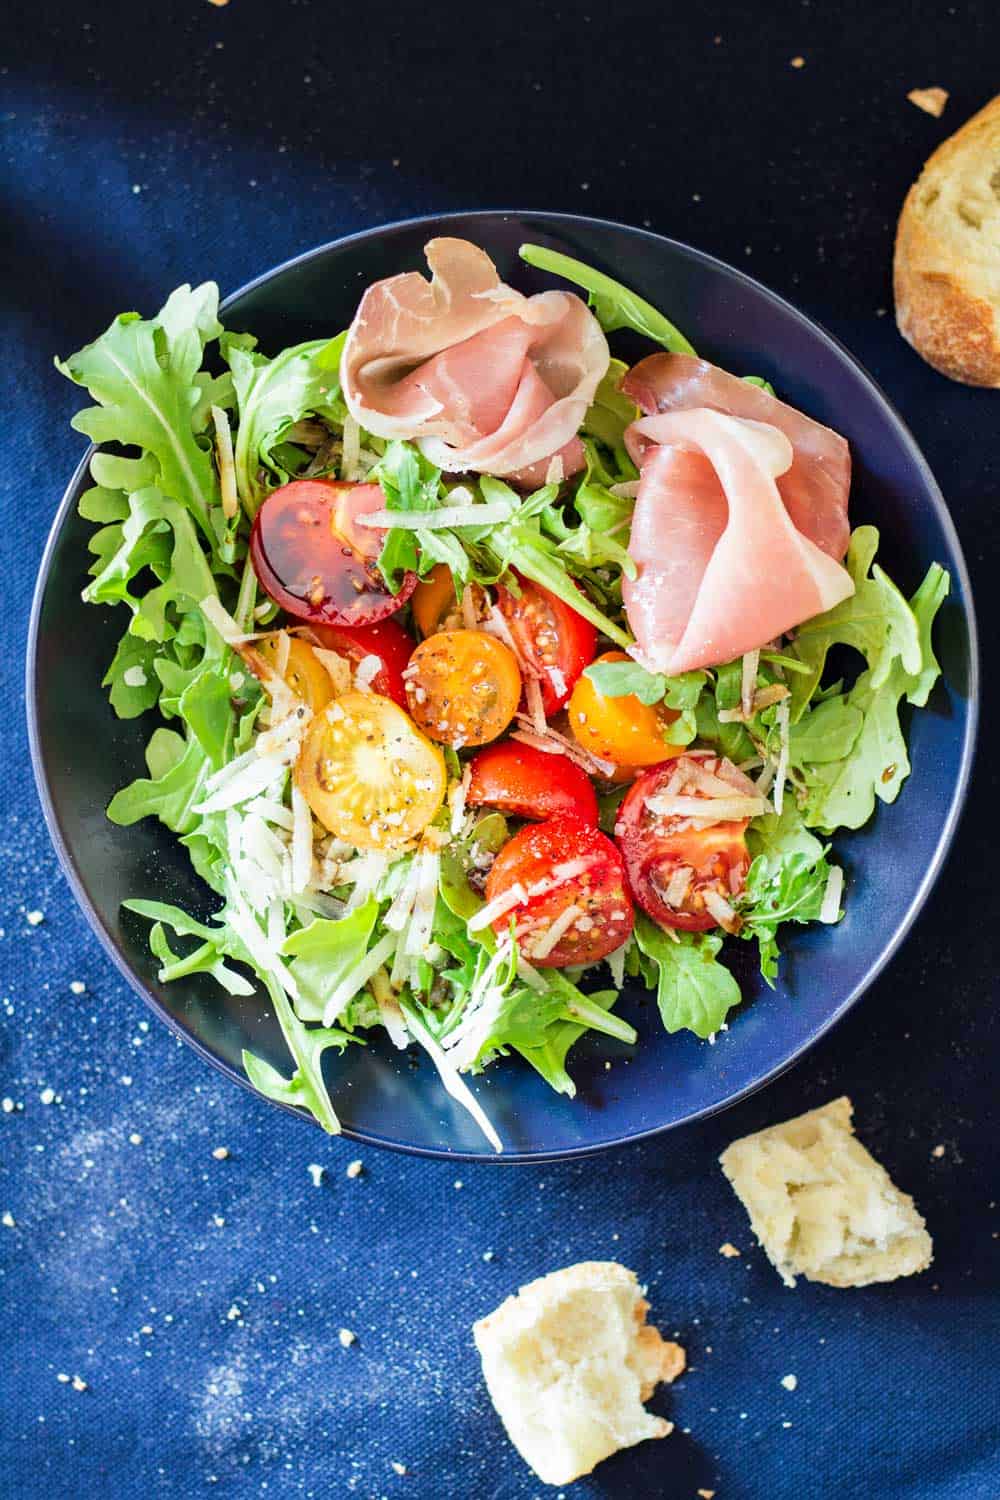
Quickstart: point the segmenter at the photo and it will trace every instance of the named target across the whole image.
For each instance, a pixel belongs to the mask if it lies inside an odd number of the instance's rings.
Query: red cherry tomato
[[[574,813],[592,826],[597,825],[598,809],[596,793],[586,773],[566,756],[548,754],[516,741],[506,741],[489,746],[477,753],[471,763],[471,777],[467,799],[470,806],[486,805],[526,819],[542,820],[558,813]]]
[[[352,626],[373,624],[398,611],[416,587],[416,576],[408,573],[398,594],[391,594],[376,566],[385,532],[358,525],[358,517],[384,508],[381,486],[315,479],[293,481],[273,491],[258,511],[251,533],[250,557],[258,578],[269,596],[288,613],[309,622]]]
[[[629,887],[637,904],[660,925],[688,931],[704,931],[722,925],[706,904],[706,895],[713,893],[730,906],[742,894],[750,861],[744,835],[749,820],[722,822],[695,829],[688,818],[669,817],[650,811],[646,799],[664,792],[674,778],[681,777],[674,788],[678,795],[704,798],[708,810],[712,799],[695,785],[685,783],[683,773],[695,766],[733,782],[733,796],[742,794],[734,767],[708,751],[689,752],[661,765],[648,768],[634,781],[621,806],[614,832],[624,858]]]
[[[354,627],[315,625],[311,626],[321,646],[334,651],[347,658],[355,666],[368,656],[375,656],[381,661],[381,668],[372,680],[370,686],[374,692],[391,699],[403,708],[407,707],[403,672],[415,647],[416,643],[397,621],[390,618],[371,625]]]
[[[555,595],[518,575],[521,594],[518,598],[502,586],[498,588],[498,605],[506,620],[521,656],[540,680],[544,713],[550,717],[565,705],[576,683],[595,655],[597,638],[595,627]]]
[[[503,846],[493,864],[486,882],[487,902],[519,886],[524,895],[493,923],[497,936],[508,931],[513,917],[520,952],[533,966],[558,967],[594,964],[624,943],[633,927],[633,909],[626,889],[625,872],[621,856],[611,840],[574,814],[558,814],[539,824],[526,825]],[[553,924],[565,922],[568,912],[573,916],[554,944],[550,941]]]

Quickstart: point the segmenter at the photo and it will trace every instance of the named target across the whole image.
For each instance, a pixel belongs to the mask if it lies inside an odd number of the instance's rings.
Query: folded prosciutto
[[[763,390],[695,356],[661,353],[645,358],[630,369],[622,388],[647,415],[704,406],[729,415],[768,423],[786,435],[793,447],[792,465],[779,478],[778,489],[796,527],[839,562],[846,554],[849,541],[847,506],[851,472],[850,454],[846,439]],[[632,456],[641,466],[641,456],[650,439],[633,429]]]
[[[845,568],[797,524],[779,486],[793,469],[796,454],[788,435],[776,425],[726,414],[704,406],[642,418],[629,428],[626,442],[642,463],[629,547],[639,573],[634,580],[623,578],[623,604],[636,641],[635,655],[650,669],[670,675],[729,661],[770,641],[849,596],[855,587]]]
[[[443,470],[488,473],[528,484],[542,483],[552,459],[559,456],[564,476],[583,466],[583,448],[576,434],[610,359],[602,328],[582,300],[569,292],[553,290],[527,297],[501,282],[492,261],[481,249],[462,239],[438,238],[424,248],[432,279],[413,271],[375,283],[365,293],[348,334],[341,361],[341,382],[348,409],[362,427],[380,437],[416,440],[429,458]]]

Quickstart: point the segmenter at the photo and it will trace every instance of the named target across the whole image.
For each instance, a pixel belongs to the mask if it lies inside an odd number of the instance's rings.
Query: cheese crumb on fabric
[[[77,1375],[73,1375],[70,1382],[72,1387],[75,1391],[82,1392],[87,1391],[89,1387],[87,1382]]]
[[[235,1321],[242,1318],[242,1311],[238,1305],[234,1303],[230,1307],[226,1315],[227,1320],[231,1321]]]
[[[397,1476],[405,1476],[408,1471],[406,1465],[397,1460],[391,1460],[391,1467]]]
[[[229,1149],[224,1146],[218,1146],[212,1150],[212,1155],[214,1159],[220,1161],[228,1159],[230,1155]]]
[[[344,1349],[348,1348],[356,1342],[357,1335],[351,1330],[346,1328],[341,1328],[338,1333],[338,1338],[339,1342]]]
[[[711,1489],[700,1488],[697,1492],[697,1496],[702,1500],[713,1500],[716,1492]]]
[[[359,1158],[350,1162],[346,1169],[346,1176],[350,1179],[355,1179],[362,1175],[363,1169],[363,1163]]]
[[[74,980],[70,982],[70,991],[75,995],[80,995],[84,994],[86,990],[86,986],[84,982],[79,980]]]
[[[797,1378],[793,1373],[783,1376],[780,1383],[787,1391],[791,1392],[795,1390],[798,1383]]]
[[[6,1227],[11,1228],[16,1228],[16,1222],[13,1215],[9,1210],[5,1210],[0,1218],[0,1222]]]
[[[142,1143],[142,1136],[137,1132],[132,1132],[129,1136],[129,1142],[134,1145],[138,1145]]]
[[[55,1091],[50,1087],[44,1087],[39,1094],[39,1099],[42,1104],[49,1105],[53,1103],[55,1099]]]
[[[933,1148],[931,1154],[933,1158],[938,1159],[942,1158],[945,1154],[945,1148],[943,1144],[939,1144]]]
[[[43,922],[44,918],[44,914],[41,910],[33,909],[26,912],[26,919],[30,926],[37,926]]]
[[[307,1169],[314,1187],[319,1188],[323,1180],[325,1173],[325,1168],[321,1165],[313,1163],[308,1165]]]
[[[729,1242],[726,1242],[719,1247],[719,1254],[726,1258],[732,1258],[740,1256],[740,1250]]]

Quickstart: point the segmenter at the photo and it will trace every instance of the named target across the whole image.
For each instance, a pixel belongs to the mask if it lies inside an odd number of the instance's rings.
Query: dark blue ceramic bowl
[[[641,1034],[635,1050],[601,1039],[581,1042],[570,1060],[579,1091],[575,1100],[557,1096],[519,1059],[507,1060],[475,1084],[508,1149],[503,1161],[533,1160],[587,1153],[682,1124],[729,1105],[781,1073],[834,1024],[871,984],[914,922],[945,857],[966,789],[977,715],[977,654],[968,576],[955,531],[936,483],[909,433],[883,395],[844,349],[797,310],[740,272],[683,245],[635,228],[573,216],[494,212],[429,218],[375,229],[317,249],[263,276],[228,299],[225,323],[255,332],[266,352],[346,326],[366,283],[404,270],[423,269],[422,246],[436,233],[468,237],[486,247],[504,277],[529,292],[552,283],[520,262],[517,247],[534,240],[592,263],[633,287],[685,329],[701,353],[732,369],[767,375],[786,399],[847,435],[855,461],[852,519],[874,522],[882,530],[881,560],[907,593],[934,559],[950,569],[954,590],[940,617],[938,640],[944,675],[927,710],[915,714],[908,732],[913,771],[895,807],[880,807],[869,828],[836,841],[847,875],[846,919],[838,926],[790,934],[778,986],[770,992],[754,973],[749,951],[732,954],[746,1001],[714,1046],[664,1032],[644,991],[629,991],[619,1003]],[[81,603],[90,527],[76,516],[77,498],[87,482],[84,459],[62,501],[43,560],[34,607],[28,665],[28,702],[34,766],[48,825],[71,886],[112,960],[157,1014],[206,1059],[245,1085],[240,1052],[246,1047],[285,1068],[285,1049],[266,1002],[233,999],[202,975],[161,987],[146,942],[147,924],[120,909],[125,897],[158,897],[204,912],[213,904],[172,835],[151,820],[126,830],[108,824],[103,812],[115,789],[138,773],[150,724],[115,719],[99,683],[122,629],[121,618]],[[495,1159],[468,1116],[443,1091],[430,1064],[377,1042],[328,1061],[331,1092],[346,1133],[362,1141],[430,1154]]]

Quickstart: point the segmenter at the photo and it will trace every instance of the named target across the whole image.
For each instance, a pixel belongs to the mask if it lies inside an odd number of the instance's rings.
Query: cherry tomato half
[[[665,792],[669,783],[677,795],[704,798],[707,810],[712,800],[684,777],[695,766],[733,784],[733,796],[745,794],[746,779],[727,762],[707,751],[695,751],[644,771],[631,787],[620,808],[614,834],[624,857],[629,887],[636,902],[660,925],[688,931],[703,931],[722,925],[706,904],[706,895],[713,893],[730,906],[742,894],[751,859],[744,838],[748,820],[721,822],[702,828],[692,827],[690,819],[653,813],[646,799]]]
[[[502,586],[498,587],[498,605],[507,622],[521,657],[540,679],[543,707],[546,715],[551,716],[564,706],[586,666],[593,660],[597,638],[595,627],[555,595],[518,575],[521,593],[519,598]]]
[[[385,500],[379,485],[315,479],[293,481],[273,491],[261,506],[254,521],[250,541],[250,557],[259,581],[270,597],[287,612],[309,622],[352,626],[372,624],[394,613],[406,602],[416,585],[416,576],[408,573],[398,594],[390,593],[376,565],[385,532],[358,525],[357,517],[382,509]]]
[[[484,632],[467,630],[439,631],[418,645],[404,674],[408,708],[415,721],[433,740],[459,748],[465,745],[481,745],[499,737],[515,715],[521,692],[521,676],[514,654],[503,642]]]
[[[295,767],[295,780],[314,815],[334,836],[360,849],[384,849],[402,846],[418,836],[432,820],[443,802],[448,778],[442,754],[394,703],[374,693],[350,692],[333,701],[310,721]]]
[[[291,635],[288,639],[287,661],[283,675],[283,679],[291,690],[315,713],[322,709],[334,696],[333,683],[328,673],[307,642]],[[271,668],[275,668],[279,655],[279,636],[274,634],[254,642],[254,648]]]
[[[381,663],[380,669],[369,685],[374,692],[390,699],[405,709],[407,705],[403,672],[417,643],[396,620],[390,618],[372,625],[355,627],[316,625],[311,627],[321,645],[345,657],[355,666],[368,656],[376,656]]]
[[[525,819],[542,820],[558,813],[574,813],[592,826],[597,825],[598,809],[596,793],[586,773],[566,756],[547,754],[531,746],[509,740],[486,748],[473,757],[467,801],[472,806],[486,805]]]
[[[581,746],[600,758],[614,763],[628,773],[636,768],[658,764],[681,753],[682,747],[669,743],[666,733],[679,714],[661,705],[647,706],[633,695],[613,697],[603,695],[589,676],[581,676],[573,689],[569,704],[568,715],[573,736]],[[596,659],[600,662],[622,662],[630,659],[621,651],[609,651]]]
[[[627,892],[624,866],[618,850],[608,837],[573,814],[559,814],[541,823],[525,826],[503,846],[492,866],[486,884],[487,902],[520,886],[525,895],[493,924],[498,936],[508,930],[513,917],[518,946],[524,958],[538,967],[562,967],[595,963],[620,946],[630,935],[635,915]],[[568,912],[573,917],[553,945],[550,938],[554,923],[565,921]]]

